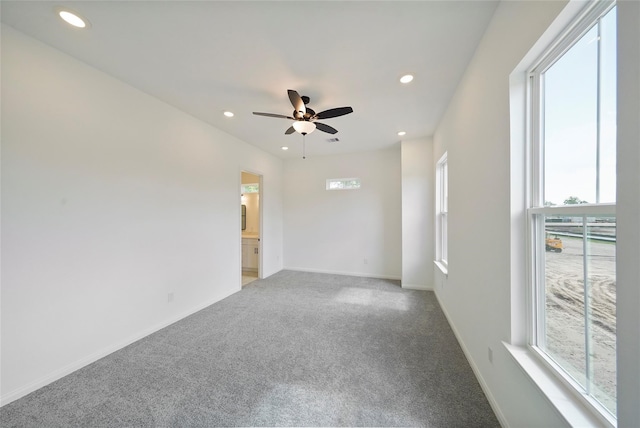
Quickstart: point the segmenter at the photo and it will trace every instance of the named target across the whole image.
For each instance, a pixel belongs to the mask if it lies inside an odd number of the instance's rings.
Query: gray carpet
[[[280,426],[418,426],[441,427],[495,427],[499,425],[432,292],[402,290],[395,281],[332,275],[283,271],[267,279],[255,281],[232,296],[102,359],[0,409],[0,426],[5,427],[147,427]]]

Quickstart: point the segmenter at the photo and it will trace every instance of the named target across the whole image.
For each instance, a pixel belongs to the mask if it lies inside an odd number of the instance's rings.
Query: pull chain
[[[307,135],[303,134],[303,159],[306,159],[306,136]]]

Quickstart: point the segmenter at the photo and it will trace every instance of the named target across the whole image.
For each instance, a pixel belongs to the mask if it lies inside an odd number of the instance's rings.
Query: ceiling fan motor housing
[[[306,106],[310,101],[310,98],[307,96],[301,96],[300,98],[305,106],[305,112],[299,111],[293,111],[293,115],[296,119],[308,121],[315,115],[315,111],[312,109]]]

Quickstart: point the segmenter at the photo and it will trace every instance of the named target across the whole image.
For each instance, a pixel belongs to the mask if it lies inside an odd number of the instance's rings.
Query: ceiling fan
[[[294,108],[294,110],[291,116],[270,113],[252,112],[256,115],[294,120],[294,124],[285,131],[286,136],[297,131],[304,136],[316,129],[331,134],[335,134],[339,131],[332,127],[323,123],[317,122],[318,119],[327,119],[342,116],[353,112],[352,107],[341,107],[330,109],[317,113],[312,109],[306,106],[309,102],[310,98],[306,96],[300,96],[297,91],[289,89],[288,94],[290,100]]]

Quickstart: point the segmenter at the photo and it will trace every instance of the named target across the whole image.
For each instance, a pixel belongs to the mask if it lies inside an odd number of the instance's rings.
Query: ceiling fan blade
[[[289,135],[295,132],[295,128],[293,126],[289,127],[285,132],[285,135]]]
[[[317,129],[324,132],[332,134],[336,134],[338,131],[334,128],[325,124],[317,122],[314,122],[316,126]]]
[[[296,120],[292,117],[278,114],[267,113],[255,112],[252,113],[255,115],[264,116],[268,117],[281,118],[293,120]]]
[[[321,112],[316,114],[314,118],[317,119],[324,119],[337,117],[345,115],[353,112],[353,109],[350,107],[338,107],[340,108],[335,108],[327,110]]]
[[[298,113],[301,118],[306,112],[305,104],[300,96],[297,91],[288,89],[288,95],[290,100],[296,112],[295,116],[298,118]]]

